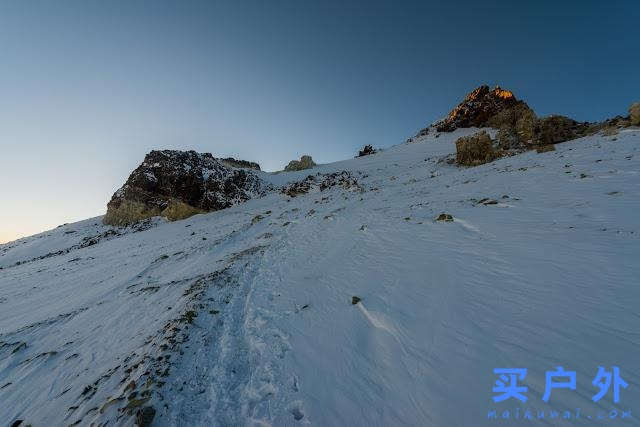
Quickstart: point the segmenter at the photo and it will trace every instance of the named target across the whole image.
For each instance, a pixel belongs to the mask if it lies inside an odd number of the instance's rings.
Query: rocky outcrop
[[[635,104],[630,108],[631,118],[618,117],[598,123],[579,122],[565,116],[553,115],[548,117],[538,118],[533,110],[523,101],[517,99],[511,91],[505,90],[497,86],[491,90],[488,86],[484,85],[477,88],[467,95],[464,100],[449,113],[446,118],[419,132],[417,137],[427,135],[430,131],[441,132],[450,132],[459,128],[480,127],[487,127],[498,129],[496,137],[496,144],[498,149],[513,152],[517,152],[575,139],[602,131],[613,132],[617,129],[629,125],[633,120],[634,110],[639,124],[640,122],[640,104]]]
[[[492,140],[485,130],[469,136],[459,138],[456,142],[456,161],[459,165],[468,166],[475,166],[493,161],[494,160],[499,157],[499,153],[494,149]]]
[[[497,86],[492,91],[487,85],[483,85],[468,94],[462,102],[451,111],[445,119],[433,125],[438,132],[451,132],[458,128],[481,127],[494,127],[499,128],[507,124],[515,126],[518,120],[526,116],[535,115],[525,102],[518,100],[511,91],[505,90]]]
[[[238,160],[231,157],[223,158],[219,159],[222,163],[226,165],[234,168],[238,168],[251,169],[260,171],[261,169],[259,164],[255,162],[252,162],[244,160]]]
[[[640,102],[636,102],[638,103],[633,103],[629,109],[631,124],[632,125],[636,126],[640,126]]]
[[[182,219],[198,213],[223,209],[263,194],[268,186],[256,175],[250,171],[229,167],[222,160],[214,158],[210,153],[198,153],[192,151],[163,150],[159,151],[154,150],[145,156],[143,163],[133,171],[124,185],[115,192],[107,206],[107,213],[104,218],[105,224],[116,225],[127,225],[143,219],[155,216],[164,216],[171,220]]]
[[[365,145],[362,150],[359,150],[359,152],[357,156],[355,157],[361,157],[369,155],[374,154],[378,151],[371,146],[373,145]]]
[[[592,126],[586,122],[579,122],[564,116],[555,115],[543,118],[537,121],[534,127],[533,134],[533,143],[536,145],[547,145],[567,141],[585,136],[589,134]]]
[[[300,160],[294,160],[290,161],[288,165],[284,169],[284,171],[297,171],[302,170],[309,169],[316,165],[312,159],[312,157],[308,155],[303,155]]]

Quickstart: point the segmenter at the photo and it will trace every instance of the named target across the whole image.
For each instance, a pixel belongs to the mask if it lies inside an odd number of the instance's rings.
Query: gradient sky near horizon
[[[154,148],[191,149],[260,162],[264,170],[279,170],[290,160],[309,153],[320,164],[351,157],[364,143],[382,147],[396,144],[447,113],[468,92],[482,83],[509,88],[541,115],[560,113],[581,120],[598,120],[626,113],[630,102],[640,100],[640,8],[637,1],[445,1],[203,1],[96,1],[92,0],[34,1],[11,0],[0,2],[0,243],[42,231],[64,223],[104,214],[107,201],[147,153]]]

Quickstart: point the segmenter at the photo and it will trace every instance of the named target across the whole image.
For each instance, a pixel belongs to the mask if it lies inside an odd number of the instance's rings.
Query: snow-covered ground
[[[628,129],[613,137],[595,136],[556,145],[556,151],[538,154],[534,151],[473,168],[459,168],[444,161],[455,150],[454,139],[473,130],[462,130],[396,146],[374,155],[320,166],[310,171],[261,175],[278,187],[312,174],[348,171],[359,184],[289,197],[279,192],[224,210],[172,223],[157,219],[137,229],[118,229],[101,225],[101,218],[94,218],[0,246],[0,419],[8,424],[18,419],[35,426],[101,423],[133,425],[134,418],[127,415],[147,405],[156,408],[154,425],[371,425],[469,426],[506,424],[487,415],[510,410],[510,425],[638,424],[640,405],[640,129]],[[526,368],[527,403],[512,399],[494,404],[495,368]],[[614,403],[612,390],[596,403],[591,398],[599,389],[591,384],[599,368],[617,366],[628,387],[620,390],[620,402]],[[553,389],[549,403],[544,403],[545,373],[560,366],[577,374],[576,390]],[[441,212],[453,215],[454,222],[433,221]],[[561,411],[559,418],[549,419],[551,409]],[[521,419],[528,408],[535,420]],[[572,412],[571,420],[562,419],[565,409]],[[545,419],[535,419],[544,409]]]

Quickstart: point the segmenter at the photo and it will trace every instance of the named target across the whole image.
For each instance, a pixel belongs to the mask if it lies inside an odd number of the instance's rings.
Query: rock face
[[[288,165],[284,169],[284,171],[297,171],[302,170],[309,169],[316,165],[312,159],[312,157],[308,155],[303,155],[300,160],[294,160],[290,161]]]
[[[533,142],[537,145],[542,145],[553,144],[570,140],[585,136],[589,133],[591,127],[589,123],[581,123],[567,117],[555,115],[540,119],[535,124],[534,129]]]
[[[260,171],[261,169],[259,164],[257,163],[244,160],[238,160],[231,157],[223,158],[219,159],[222,163],[228,166],[235,168],[240,168],[251,169]]]
[[[485,130],[469,136],[459,138],[456,142],[456,161],[459,165],[468,166],[475,166],[495,160],[499,155],[493,147],[492,140]]]
[[[640,102],[639,102],[632,104],[629,110],[631,122],[632,125],[636,126],[640,126]]]
[[[438,132],[451,132],[458,128],[481,127],[494,127],[499,128],[504,124],[510,124],[515,125],[520,117],[535,115],[525,102],[516,99],[513,93],[496,86],[492,91],[486,84],[477,88],[467,95],[463,101],[451,111],[445,119],[433,125]]]
[[[365,145],[362,150],[359,150],[358,156],[355,157],[361,157],[373,154],[377,153],[376,152],[376,150],[371,146],[373,145]]]
[[[267,185],[256,175],[252,172],[227,166],[222,160],[214,158],[210,153],[197,153],[193,151],[164,150],[160,151],[154,150],[145,156],[143,163],[133,171],[124,185],[115,192],[107,206],[107,213],[104,218],[104,223],[111,225],[127,225],[142,219],[160,215],[172,220],[182,219],[198,213],[223,209],[263,194],[267,189]]]
[[[555,115],[539,119],[531,108],[524,102],[517,99],[511,91],[505,90],[497,86],[493,90],[484,85],[477,88],[467,95],[463,101],[450,112],[446,118],[421,131],[417,136],[428,134],[430,129],[434,129],[438,132],[451,132],[458,128],[481,127],[490,127],[498,130],[496,138],[498,148],[502,150],[512,150],[519,151],[536,148],[541,145],[553,144],[579,138],[599,131],[608,126],[620,126],[622,122],[610,123],[593,123],[579,122],[564,116]],[[640,106],[637,106],[638,114],[640,121]]]

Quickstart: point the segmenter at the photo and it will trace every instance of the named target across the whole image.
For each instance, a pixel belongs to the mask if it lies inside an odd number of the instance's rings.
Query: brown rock
[[[456,161],[459,165],[470,166],[474,166],[490,162],[499,157],[499,155],[493,147],[492,141],[490,137],[485,131],[481,131],[469,136],[459,138],[456,142]]]
[[[555,115],[543,118],[537,121],[534,130],[533,144],[542,145],[553,144],[578,138],[586,135],[590,132],[590,127],[589,123],[581,123],[564,116]]]
[[[636,126],[640,126],[640,102],[635,102],[637,103],[633,103],[629,109],[631,124],[632,125]]]
[[[294,160],[290,161],[288,165],[283,169],[286,171],[295,171],[309,169],[316,165],[313,161],[311,156],[307,155],[303,155],[300,160]]]

